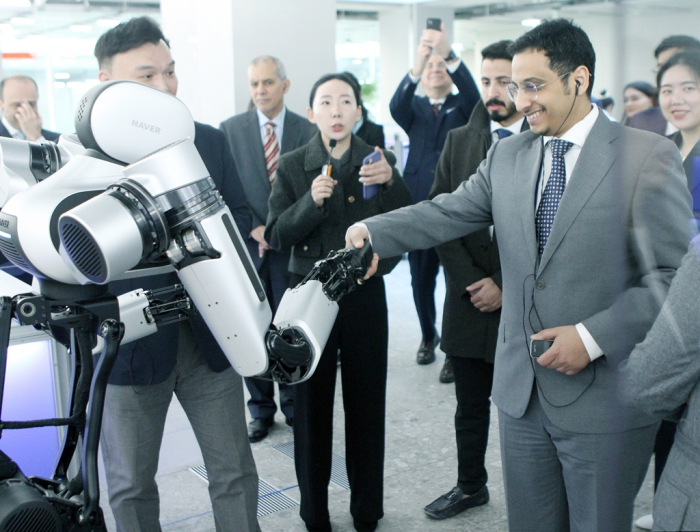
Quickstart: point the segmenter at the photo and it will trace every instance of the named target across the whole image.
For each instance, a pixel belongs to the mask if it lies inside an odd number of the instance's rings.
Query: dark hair
[[[550,69],[562,76],[562,82],[564,85],[569,77],[565,75],[582,65],[588,68],[590,75],[589,84],[586,94],[591,98],[595,66],[595,51],[586,33],[570,20],[560,19],[544,20],[540,24],[517,39],[510,48],[511,53],[515,55],[530,50],[543,51],[550,62]]]
[[[493,60],[502,59],[512,61],[513,55],[510,50],[510,46],[514,43],[510,40],[502,40],[489,45],[482,49],[481,54],[483,60]]]
[[[144,16],[131,19],[118,25],[101,35],[96,44],[94,54],[97,59],[100,68],[109,68],[112,58],[116,55],[142,46],[147,43],[158,44],[162,39],[169,48],[169,41],[165,37],[156,21],[149,17]]]
[[[0,82],[0,100],[4,100],[4,85],[7,80],[30,81],[34,84],[38,98],[38,86],[35,80],[29,76],[22,74],[16,74],[8,76],[1,81]]]
[[[661,67],[657,75],[657,87],[660,88],[662,79],[664,75],[671,67],[681,65],[688,67],[694,74],[696,78],[700,81],[700,50],[692,50],[688,51],[680,52],[674,55],[665,63]]]
[[[348,71],[343,72],[353,83],[359,92],[355,93],[360,95],[360,99],[357,101],[358,105],[362,107],[362,118],[366,121],[368,112],[363,104],[362,97],[361,86],[356,76]]]
[[[643,81],[634,81],[636,82],[631,82],[626,85],[623,90],[623,94],[627,89],[631,88],[636,90],[644,94],[651,99],[655,99],[657,95],[657,91],[655,87],[651,84]]]
[[[670,49],[677,48],[681,49],[682,51],[691,50],[700,50],[700,40],[690,36],[684,35],[674,35],[664,38],[654,51],[654,55],[657,59],[660,54]]]
[[[360,106],[362,101],[360,92],[359,83],[357,83],[346,73],[331,73],[323,76],[313,84],[310,95],[309,106],[313,108],[313,102],[318,88],[325,83],[332,80],[338,80],[347,83],[351,88],[355,97],[358,106]]]

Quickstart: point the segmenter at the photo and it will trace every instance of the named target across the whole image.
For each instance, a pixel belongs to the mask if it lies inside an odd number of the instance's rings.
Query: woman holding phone
[[[383,513],[383,478],[388,326],[386,299],[382,275],[390,272],[400,259],[396,257],[379,261],[379,277],[368,280],[340,301],[338,316],[314,375],[307,381],[295,386],[295,465],[301,496],[300,514],[310,532],[332,531],[328,507],[328,487],[331,471],[333,411],[338,355],[340,359],[345,421],[345,454],[351,493],[350,509],[356,531],[374,531]],[[289,267],[292,287],[300,282],[318,260],[345,246],[345,232],[350,225],[368,217],[408,205],[412,202],[410,192],[394,167],[395,159],[391,153],[370,146],[351,133],[361,114],[359,90],[345,74],[326,74],[315,83],[310,94],[309,120],[318,125],[319,131],[307,145],[281,157],[269,201],[270,210],[264,237],[274,249],[292,249]]]

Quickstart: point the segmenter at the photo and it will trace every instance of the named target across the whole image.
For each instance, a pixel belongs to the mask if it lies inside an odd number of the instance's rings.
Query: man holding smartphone
[[[474,107],[480,98],[478,89],[468,69],[452,50],[450,41],[442,23],[439,29],[427,29],[423,31],[418,47],[416,63],[400,84],[390,103],[390,110],[393,118],[407,133],[410,142],[409,155],[403,176],[416,203],[426,199],[435,177],[435,170],[448,133],[452,129],[466,124]],[[409,252],[409,259],[414,299],[421,327],[422,339],[417,355],[417,364],[431,364],[435,359],[435,349],[440,341],[435,326],[436,313],[434,295],[439,260],[434,248]],[[441,382],[454,382],[450,364],[447,360],[440,375]],[[423,84],[426,95],[422,97],[414,95],[419,82]],[[429,19],[428,28],[437,27],[437,19]],[[451,94],[453,83],[458,87],[459,95]]]

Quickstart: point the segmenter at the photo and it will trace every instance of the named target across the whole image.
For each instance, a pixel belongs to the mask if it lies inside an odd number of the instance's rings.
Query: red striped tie
[[[274,131],[275,124],[271,121],[266,124],[267,129],[264,146],[264,152],[269,180],[271,184],[274,182],[278,163],[280,149],[277,137]]]

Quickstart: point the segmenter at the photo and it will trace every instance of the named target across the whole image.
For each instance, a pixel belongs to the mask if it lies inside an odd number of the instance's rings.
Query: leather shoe
[[[248,426],[248,432],[249,442],[254,443],[263,440],[268,434],[268,428],[272,426],[275,423],[273,418],[256,418],[251,421]]]
[[[436,335],[434,339],[429,341],[422,341],[418,350],[416,362],[420,365],[425,365],[430,364],[435,361],[435,350],[439,344],[440,340],[439,335]]]
[[[373,532],[377,529],[378,521],[366,522],[356,520],[358,519],[353,519],[354,528],[358,532]]]
[[[446,358],[443,366],[440,372],[439,379],[440,383],[453,383],[455,379],[451,362],[451,358]]]
[[[489,494],[486,484],[481,489],[474,494],[466,498],[463,497],[464,493],[459,487],[455,487],[448,493],[441,496],[432,503],[424,508],[424,512],[431,518],[438,520],[452,517],[470,508],[486,504],[489,500]]]
[[[321,525],[315,526],[317,525],[311,525],[307,523],[305,523],[307,531],[310,532],[332,532],[332,530],[330,522],[327,523],[323,525]]]

